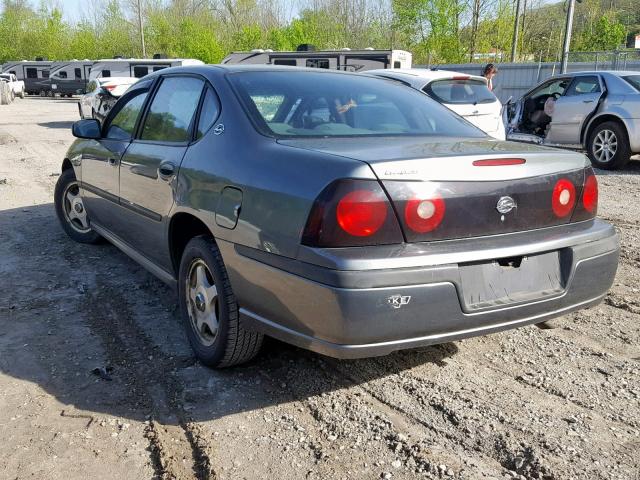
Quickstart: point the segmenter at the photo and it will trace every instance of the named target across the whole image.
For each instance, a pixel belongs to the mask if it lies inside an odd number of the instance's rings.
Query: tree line
[[[414,53],[414,64],[502,61],[508,61],[512,43],[516,0],[140,0],[91,0],[79,11],[65,17],[57,4],[44,1],[36,8],[26,0],[2,0],[0,19],[0,62],[41,56],[53,60],[110,58],[114,56],[138,57],[142,55],[138,22],[138,4],[141,9],[147,54],[162,53],[171,57],[196,58],[208,63],[217,63],[230,52],[256,49],[293,50],[302,43],[314,44],[318,49],[362,48],[403,49]],[[576,8],[572,44],[572,51],[612,50],[626,44],[633,35],[640,33],[640,11],[635,0],[583,0]],[[519,60],[558,60],[564,27],[564,2],[547,5],[541,0],[523,0],[520,15]]]

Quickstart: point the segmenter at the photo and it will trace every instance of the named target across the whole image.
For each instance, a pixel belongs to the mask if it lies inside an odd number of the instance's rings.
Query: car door
[[[82,156],[81,185],[83,192],[83,199],[92,222],[112,231],[118,220],[119,188],[119,164],[133,137],[152,82],[147,82],[146,85],[142,84],[122,97],[105,121],[102,130],[103,137],[85,148]]]
[[[201,77],[182,75],[169,75],[162,77],[149,104],[136,136],[120,161],[120,201],[124,218],[118,225],[116,234],[154,263],[170,271],[171,265],[165,232],[166,218],[174,203],[177,174],[184,155],[193,137],[195,116],[205,83]]]
[[[562,144],[580,144],[581,129],[584,122],[597,108],[603,89],[598,75],[579,75],[574,77],[571,83],[562,96],[556,100],[549,131],[547,138],[547,143]]]

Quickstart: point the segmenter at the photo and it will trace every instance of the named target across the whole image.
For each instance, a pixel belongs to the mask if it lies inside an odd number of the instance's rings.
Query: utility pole
[[[521,0],[517,0],[516,7],[514,27],[513,42],[511,53],[511,63],[515,62],[517,52],[518,36],[519,30],[520,14],[520,10]]]
[[[568,0],[568,5],[566,23],[564,35],[562,55],[560,70],[560,74],[566,74],[568,57],[569,53],[571,36],[573,20],[575,5],[576,0]]]
[[[138,10],[138,14],[139,26],[140,36],[142,51],[142,57],[146,59],[146,52],[144,36],[144,32],[142,15],[141,0],[137,0]]]

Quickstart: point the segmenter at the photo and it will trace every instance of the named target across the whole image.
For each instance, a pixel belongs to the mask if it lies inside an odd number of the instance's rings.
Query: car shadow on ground
[[[0,374],[36,384],[63,404],[60,409],[67,412],[78,410],[94,415],[105,414],[138,420],[154,418],[166,424],[183,423],[185,418],[202,421],[308,398],[352,386],[362,386],[420,366],[424,374],[435,377],[446,361],[459,350],[454,343],[401,352],[378,358],[344,361],[335,360],[269,339],[259,356],[248,365],[214,371],[199,364],[193,356],[178,316],[175,293],[110,244],[82,245],[71,241],[59,228],[52,203],[0,211],[0,275],[5,285],[0,300]]]
[[[595,172],[600,176],[617,176],[636,175],[640,175],[640,155],[637,155],[633,157],[632,156],[630,162],[621,169],[615,170],[604,170],[595,168]]]
[[[41,127],[49,128],[62,129],[71,129],[72,125],[73,125],[74,121],[51,121],[53,122],[48,122],[38,123],[37,125]]]

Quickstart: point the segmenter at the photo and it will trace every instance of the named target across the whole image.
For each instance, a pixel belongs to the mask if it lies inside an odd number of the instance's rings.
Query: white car
[[[87,93],[83,95],[78,103],[80,118],[94,118],[102,121],[106,116],[115,103],[128,89],[132,85],[140,79],[133,77],[107,77],[105,78],[97,78],[90,81],[87,86]]]
[[[480,76],[476,76],[450,71],[412,68],[414,69],[384,69],[367,71],[366,74],[395,80],[425,93],[435,100],[447,107],[496,139],[505,140],[505,128],[502,116],[502,104],[488,88],[486,79]]]
[[[18,96],[23,99],[25,95],[25,87],[23,81],[17,79],[16,75],[9,73],[2,73],[0,76],[0,82],[7,82],[10,89],[11,94],[12,98]]]

